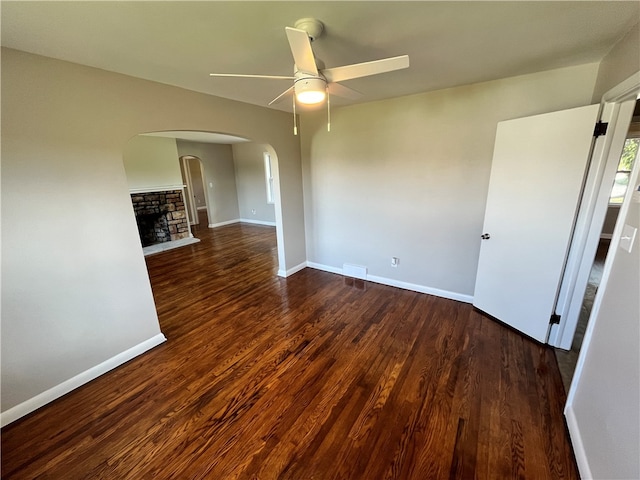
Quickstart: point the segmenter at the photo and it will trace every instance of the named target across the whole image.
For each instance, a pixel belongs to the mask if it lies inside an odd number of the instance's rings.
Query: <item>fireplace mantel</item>
[[[153,186],[137,188],[129,189],[130,194],[147,193],[154,193],[170,191],[177,190],[184,190],[186,187],[186,185],[180,184],[173,185],[167,185]]]

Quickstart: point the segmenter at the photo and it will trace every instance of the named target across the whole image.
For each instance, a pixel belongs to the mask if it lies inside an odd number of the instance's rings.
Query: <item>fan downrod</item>
[[[322,35],[324,30],[324,26],[322,22],[314,18],[303,18],[296,21],[293,28],[306,31],[309,37],[313,41]]]

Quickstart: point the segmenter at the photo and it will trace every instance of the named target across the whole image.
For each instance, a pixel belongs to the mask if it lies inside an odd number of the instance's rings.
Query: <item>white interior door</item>
[[[541,342],[546,342],[550,318],[553,312],[588,162],[599,105],[593,105],[579,108],[502,122],[498,124],[484,224],[484,228],[474,295],[474,306],[490,315]]]

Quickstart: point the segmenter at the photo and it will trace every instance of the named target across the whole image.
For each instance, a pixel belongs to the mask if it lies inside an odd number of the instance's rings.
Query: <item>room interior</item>
[[[191,244],[197,240],[192,231],[202,220],[206,227],[213,228],[236,222],[248,223],[275,227],[275,205],[264,194],[266,182],[265,159],[269,146],[229,135],[218,135],[205,132],[159,132],[135,136],[126,145],[123,154],[123,161],[145,256]],[[145,215],[139,215],[140,209],[135,204],[143,199],[140,195],[152,195],[155,203],[157,196],[175,192],[179,195],[180,205],[178,209],[184,213],[178,217],[190,227],[189,232],[184,227],[182,235],[176,225],[169,231],[170,225],[165,225],[166,235],[153,235],[154,225],[147,229],[152,235],[152,245],[145,242],[141,227]],[[176,210],[173,205],[159,205],[154,208],[172,212]],[[169,223],[176,224],[175,213],[170,213],[167,217]],[[221,216],[227,219],[222,222],[208,221]],[[164,228],[157,228],[161,233]]]
[[[194,233],[202,242],[145,258],[162,330],[168,341],[20,421],[5,427],[3,441],[3,478],[48,476],[233,478],[299,478],[320,477],[381,478],[388,471],[395,478],[441,477],[468,478],[473,474],[493,476],[515,470],[537,478],[554,478],[553,472],[575,479],[575,469],[562,417],[564,394],[551,351],[496,323],[463,303],[307,268],[285,279],[278,277],[274,227],[239,222],[216,228],[196,227]],[[514,435],[523,439],[523,453],[508,453],[504,448]],[[554,439],[554,450],[548,451],[545,442],[531,441],[538,437]],[[62,430],[55,426],[60,415],[73,420]],[[531,395],[532,389],[540,393],[544,402]],[[500,368],[507,361],[513,368]]]
[[[251,3],[251,8],[230,2],[119,4],[3,2],[2,7],[2,314],[2,419],[5,426],[145,352],[171,342],[161,330],[130,200],[131,187],[123,159],[126,143],[140,134],[173,131],[212,132],[251,140],[245,145],[216,144],[220,154],[260,145],[272,155],[276,197],[273,211],[279,277],[288,278],[309,269],[342,274],[344,265],[367,265],[369,280],[463,303],[472,303],[496,128],[498,122],[600,103],[609,92],[634,88],[640,68],[638,2],[374,2]],[[580,374],[568,393],[568,422],[577,425],[569,434],[582,476],[634,475],[638,467],[628,460],[638,451],[637,412],[637,341],[633,292],[637,292],[637,251],[618,250],[605,262],[603,279],[615,287],[600,289],[586,338],[589,344],[578,360]],[[309,15],[323,20],[327,35],[313,44],[317,56],[330,67],[407,54],[412,60],[409,68],[344,83],[364,95],[357,101],[331,97],[331,132],[324,108],[297,111],[295,136],[290,103],[267,106],[283,89],[283,84],[208,77],[212,71],[290,76],[292,63],[284,28]],[[247,218],[246,213],[210,208],[208,222],[214,226]],[[623,224],[638,225],[630,195],[611,242],[621,241]],[[193,37],[171,38],[166,32],[184,32],[181,21],[189,25]],[[617,136],[607,135],[608,149],[618,148]],[[202,157],[197,151],[185,152],[176,140],[177,153]],[[601,436],[603,423],[614,426]],[[617,114],[623,124],[626,106]],[[605,407],[617,401],[616,413]],[[173,183],[160,178],[156,185]]]

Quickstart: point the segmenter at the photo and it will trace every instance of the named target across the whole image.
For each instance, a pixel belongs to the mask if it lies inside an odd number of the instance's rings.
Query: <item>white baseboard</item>
[[[233,219],[235,220],[230,220],[208,225],[208,228],[216,228],[240,222],[240,219]]]
[[[161,333],[149,339],[61,383],[39,394],[34,397],[11,408],[4,412],[0,413],[0,426],[3,427],[68,393],[149,350],[166,341],[165,336]]]
[[[418,292],[467,303],[473,303],[473,296],[439,289],[431,287],[405,282],[387,278],[370,275],[367,275],[367,280],[373,282]]]
[[[215,228],[224,226],[236,223],[245,223],[258,225],[271,226],[275,227],[277,223],[272,222],[256,220],[240,218],[236,219],[230,220],[208,225],[208,228]]]
[[[565,408],[565,416],[569,433],[580,475],[581,478],[588,479],[593,478],[589,465],[589,464],[575,414],[571,405],[567,404]]]
[[[367,274],[366,280],[372,282],[418,292],[467,303],[473,303],[473,296],[439,289],[383,277]],[[341,275],[344,275],[342,269],[312,262],[306,262],[308,267]]]
[[[280,269],[279,271],[278,269],[278,276],[285,278],[296,273],[300,271],[308,266],[308,262],[303,262],[298,265],[291,268],[285,271]]]
[[[336,274],[343,275],[343,272],[341,268],[328,266],[328,265],[319,264],[314,262],[306,262],[308,267]]]
[[[276,223],[275,222],[267,221],[255,220],[251,219],[241,218],[239,221],[242,223],[246,223],[258,225],[269,226],[275,227]]]

